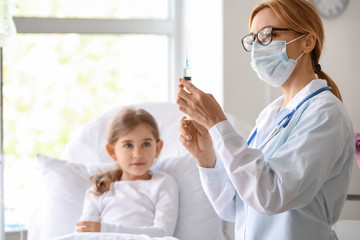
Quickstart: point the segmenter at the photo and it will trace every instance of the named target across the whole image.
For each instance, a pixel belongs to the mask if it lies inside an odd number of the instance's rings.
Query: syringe
[[[186,63],[184,68],[183,69],[183,78],[186,80],[191,82],[191,68],[189,67],[188,54],[187,47],[186,50]]]
[[[183,78],[187,81],[191,82],[191,68],[189,66],[188,55],[187,46],[186,49],[186,60],[185,67],[183,69]],[[191,94],[191,93],[188,89],[187,90],[185,86],[184,89],[187,93]],[[188,116],[186,116],[187,121],[192,119]]]

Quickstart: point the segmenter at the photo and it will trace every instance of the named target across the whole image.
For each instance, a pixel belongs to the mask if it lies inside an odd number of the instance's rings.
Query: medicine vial
[[[186,80],[191,82],[191,68],[187,67],[186,67],[184,68],[183,69],[183,78]]]

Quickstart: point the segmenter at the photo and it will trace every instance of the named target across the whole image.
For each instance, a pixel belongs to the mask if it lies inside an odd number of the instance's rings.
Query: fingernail
[[[184,137],[188,140],[190,140],[190,136],[188,135],[187,135]]]

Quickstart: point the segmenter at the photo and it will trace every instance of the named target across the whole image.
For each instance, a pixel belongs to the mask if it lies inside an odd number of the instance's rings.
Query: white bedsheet
[[[159,237],[152,238],[146,235],[123,234],[121,233],[72,233],[59,237],[51,239],[54,240],[178,240],[177,238],[171,237],[163,237],[157,238]]]

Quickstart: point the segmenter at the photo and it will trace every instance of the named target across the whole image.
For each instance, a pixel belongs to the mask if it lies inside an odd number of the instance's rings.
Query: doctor
[[[251,54],[251,66],[260,79],[271,85],[282,89],[283,95],[266,107],[257,118],[255,127],[247,140],[238,134],[229,122],[221,108],[212,95],[203,92],[182,78],[179,82],[177,100],[178,108],[189,116],[180,120],[180,140],[190,153],[195,157],[198,164],[203,189],[219,216],[225,220],[235,222],[235,239],[268,240],[305,240],[338,239],[331,227],[338,219],[346,198],[352,165],[354,160],[354,141],[352,124],[342,102],[340,93],[336,85],[321,69],[319,62],[324,40],[324,32],[321,20],[313,6],[304,0],[291,1],[287,0],[269,0],[258,5],[253,11],[250,17],[250,33],[242,39],[243,48]],[[191,94],[184,91],[184,86]]]

